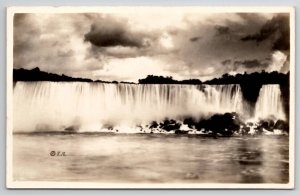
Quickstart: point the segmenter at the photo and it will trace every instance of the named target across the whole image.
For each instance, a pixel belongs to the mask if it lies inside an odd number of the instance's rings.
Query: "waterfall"
[[[286,118],[283,107],[282,102],[280,87],[278,84],[274,84],[270,85],[265,85],[261,88],[257,102],[255,108],[255,118],[257,118],[266,119],[271,117],[273,118],[285,120]]]
[[[88,130],[96,130],[103,127],[119,125],[130,127],[149,123],[154,120],[159,121],[166,118],[179,119],[184,116],[201,117],[211,115],[217,113],[234,112],[243,113],[243,102],[241,90],[239,85],[171,85],[137,84],[112,84],[96,83],[74,82],[17,82],[14,88],[13,96],[14,112],[14,131],[60,130],[70,126],[79,126]]]

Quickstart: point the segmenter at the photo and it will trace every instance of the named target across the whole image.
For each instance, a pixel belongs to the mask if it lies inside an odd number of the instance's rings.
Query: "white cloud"
[[[164,33],[159,40],[160,44],[165,48],[167,49],[171,49],[174,48],[174,45],[172,37],[167,33]]]
[[[150,74],[158,75],[156,74],[167,76],[168,74],[169,73],[164,70],[164,63],[158,60],[154,59],[150,57],[135,57],[137,58],[115,59],[111,59],[104,65],[103,69],[95,71],[94,70],[93,76],[100,79],[113,76],[116,80],[120,81],[137,82],[139,78],[143,78]]]
[[[273,71],[277,71],[280,72],[284,65],[287,60],[287,57],[283,52],[279,51],[275,51],[272,55],[272,61],[271,65],[268,69],[269,72]]]

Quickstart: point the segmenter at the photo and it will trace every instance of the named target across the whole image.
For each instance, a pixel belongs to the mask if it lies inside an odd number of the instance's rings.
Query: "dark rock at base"
[[[274,128],[273,130],[274,126],[274,122],[270,123],[269,121],[264,121],[261,123],[261,127],[269,131],[272,131],[273,132]],[[273,127],[272,125],[273,123]]]
[[[240,119],[238,115],[239,114],[232,112],[234,113],[216,114],[213,115],[209,118],[205,118],[198,121],[191,117],[185,118],[182,123],[188,125],[189,128],[195,128],[199,131],[204,130],[205,133],[212,132],[209,134],[215,135],[219,134],[221,136],[230,136],[235,132],[239,131],[241,125],[245,125]]]
[[[277,120],[274,126],[274,129],[285,130],[283,131],[289,132],[289,124],[285,121],[281,120]]]
[[[261,126],[257,126],[255,129],[255,134],[257,135],[261,135],[263,132],[263,128]]]
[[[183,124],[188,125],[189,128],[195,128],[197,122],[192,118],[191,117],[187,117],[189,118],[185,118],[183,121]]]
[[[248,135],[250,131],[250,127],[248,126],[242,126],[240,132],[242,135]]]
[[[235,113],[226,113],[224,114],[216,114],[207,120],[205,129],[207,130],[211,130],[213,133],[214,134],[220,134],[224,136],[230,136],[235,132],[239,130],[242,123],[239,119],[238,115]]]
[[[163,122],[159,124],[159,128],[163,129],[167,131],[175,130],[179,129],[181,125],[177,122],[176,121],[171,119],[171,120],[166,119],[166,120],[163,121]]]
[[[219,114],[215,114],[210,117],[206,118],[198,119],[191,117],[182,118],[180,121],[172,119],[166,119],[161,122],[153,121],[147,125],[150,129],[152,133],[158,130],[159,132],[168,131],[174,131],[175,134],[187,134],[190,132],[185,130],[180,130],[181,124],[187,125],[191,129],[196,130],[213,137],[229,137],[237,134],[242,135],[248,135],[253,127],[254,129],[254,135],[262,135],[266,130],[271,132],[275,129],[283,130],[288,132],[289,127],[288,123],[282,120],[277,120],[277,122],[275,118],[264,119],[257,122],[243,122],[237,113],[233,112],[231,113]]]
[[[149,127],[150,129],[157,128],[158,127],[158,123],[156,121],[152,121]]]
[[[281,120],[279,120],[280,122],[276,123],[275,122],[273,119],[264,119],[266,120],[262,120],[257,123],[257,130],[262,131],[263,131],[264,128],[266,130],[272,132],[275,130],[273,129],[281,129],[279,128],[274,127],[276,126],[276,124],[277,123],[277,124],[277,126],[282,127],[282,126],[285,122]]]

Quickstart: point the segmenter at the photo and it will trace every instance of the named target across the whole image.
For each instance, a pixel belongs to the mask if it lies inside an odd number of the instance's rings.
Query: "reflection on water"
[[[107,134],[103,133],[97,134],[44,134],[14,134],[14,149],[13,156],[14,180],[19,181],[79,181],[102,182],[143,182],[164,183],[168,182],[203,183],[287,183],[289,175],[288,137],[284,136],[238,137],[216,139],[194,135],[185,135],[141,134]],[[57,152],[65,152],[66,156],[59,156]],[[50,151],[55,151],[56,155],[50,156]]]

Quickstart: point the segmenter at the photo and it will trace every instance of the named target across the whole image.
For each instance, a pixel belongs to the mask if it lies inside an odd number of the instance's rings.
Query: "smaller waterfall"
[[[282,102],[280,87],[278,84],[274,84],[270,85],[265,85],[261,88],[257,102],[255,108],[255,118],[260,118],[264,119],[272,117],[276,117],[274,118],[279,119],[285,120],[286,118],[283,107]]]

